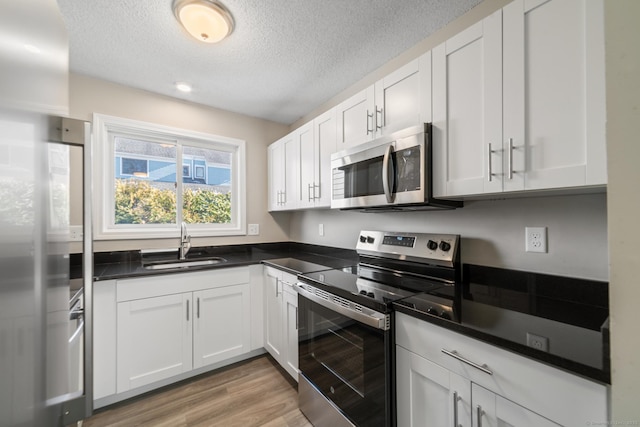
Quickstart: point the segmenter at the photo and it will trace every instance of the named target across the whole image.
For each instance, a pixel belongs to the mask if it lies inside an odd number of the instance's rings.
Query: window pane
[[[229,152],[218,150],[184,146],[183,151],[183,220],[188,223],[217,224],[223,224],[230,223],[232,217],[231,188],[232,180],[231,166],[232,156]]]
[[[163,144],[115,136],[114,165],[115,166],[114,177],[115,224],[176,224],[176,146],[169,144]]]

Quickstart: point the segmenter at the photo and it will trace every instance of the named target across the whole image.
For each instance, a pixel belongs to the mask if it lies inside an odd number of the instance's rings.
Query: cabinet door
[[[315,174],[314,181],[316,185],[314,189],[315,207],[330,207],[331,201],[331,154],[337,151],[337,134],[336,111],[334,108],[313,119],[314,131],[314,141],[315,147],[313,152],[320,156],[315,162]]]
[[[441,197],[502,192],[502,63],[501,10],[488,17],[458,34],[433,50],[433,110],[434,194]]]
[[[193,296],[194,302],[193,352],[194,368],[202,367],[246,353],[250,350],[250,341],[251,337],[250,326],[250,301],[249,284],[243,284],[194,292]]]
[[[537,414],[486,389],[475,384],[472,385],[473,419],[473,427],[557,427],[561,426]]]
[[[315,173],[318,168],[317,163],[319,155],[314,139],[314,134],[313,121],[300,127],[294,132],[299,145],[299,155],[300,187],[299,192],[300,194],[299,207],[314,207]]]
[[[300,201],[300,166],[299,141],[296,132],[284,138],[284,197],[282,207],[288,210],[297,208]]]
[[[280,210],[283,198],[284,186],[284,158],[284,145],[280,140],[271,144],[268,148],[268,190],[269,196],[268,207],[269,211],[273,211]]]
[[[452,426],[471,427],[471,382],[428,360],[399,346],[396,346],[397,367],[396,371],[397,391],[397,427],[416,426]]]
[[[524,189],[541,189],[606,184],[605,101],[603,3],[599,0],[517,0],[504,7],[504,139],[513,142],[513,165],[515,178],[524,177]],[[519,190],[517,183],[505,182],[505,190]]]
[[[286,290],[283,294],[284,312],[283,332],[285,344],[284,359],[284,367],[289,374],[298,382],[298,308],[297,293],[292,290]],[[284,286],[290,286],[285,284]]]
[[[375,136],[385,135],[404,128],[431,121],[431,53],[429,52],[407,64],[386,76],[375,84]]]
[[[265,292],[264,296],[265,304],[265,348],[280,364],[283,359],[282,353],[283,349],[283,327],[282,312],[283,308],[282,285],[280,278],[274,273],[273,269],[266,268]]]
[[[357,145],[370,140],[374,137],[374,118],[375,114],[374,97],[374,86],[370,87],[354,95],[350,98],[344,101],[336,107],[337,124],[338,134],[337,147],[338,151]]]
[[[192,330],[193,308],[191,293],[183,293],[118,303],[117,311],[117,393],[122,392],[192,370]]]

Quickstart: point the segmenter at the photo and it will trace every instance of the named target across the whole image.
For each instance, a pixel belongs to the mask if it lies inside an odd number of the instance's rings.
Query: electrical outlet
[[[320,223],[319,226],[318,230],[319,234],[319,236],[324,236],[324,224]]]
[[[526,241],[526,252],[530,252],[547,253],[547,227],[525,227]]]
[[[83,227],[82,225],[78,225],[76,226],[69,226],[69,241],[82,241],[83,239]]]
[[[548,352],[549,350],[549,340],[547,337],[541,336],[527,332],[526,336],[527,340],[527,346],[528,346],[541,351]]]
[[[248,235],[259,235],[259,224],[248,224]]]

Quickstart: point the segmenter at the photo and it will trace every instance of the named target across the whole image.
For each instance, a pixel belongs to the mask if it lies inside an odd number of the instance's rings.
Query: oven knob
[[[448,312],[444,311],[440,314],[440,317],[447,320],[451,320],[451,316]]]
[[[363,290],[359,291],[359,294],[367,296],[365,295],[367,295],[367,291],[366,290]]]
[[[370,236],[369,235],[366,239],[367,243],[371,244],[374,243],[374,238]]]
[[[367,239],[366,237],[361,235],[359,238],[360,242],[364,243],[368,240]]]
[[[439,246],[442,251],[446,252],[450,250],[451,246],[448,242],[442,241],[441,241]]]
[[[367,296],[373,298],[375,298],[375,296],[373,292],[367,292]]]
[[[437,242],[433,241],[434,240],[429,240],[427,243],[427,247],[431,250],[435,250],[439,247],[438,246]]]
[[[438,316],[439,313],[438,312],[434,307],[430,306],[427,310],[427,313],[436,316]]]

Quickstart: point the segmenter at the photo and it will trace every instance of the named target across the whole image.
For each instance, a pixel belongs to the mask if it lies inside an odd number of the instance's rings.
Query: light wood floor
[[[152,426],[156,427],[203,426],[231,426],[306,427],[311,425],[298,408],[297,390],[293,381],[285,377],[286,373],[278,367],[271,357],[265,355],[157,391],[99,410],[90,418],[84,421],[83,427],[122,426]]]

